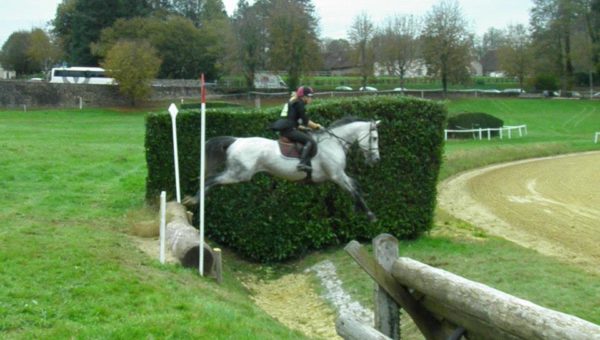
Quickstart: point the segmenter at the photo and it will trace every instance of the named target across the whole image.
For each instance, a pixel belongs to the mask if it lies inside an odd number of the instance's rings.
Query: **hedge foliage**
[[[227,246],[246,258],[261,262],[281,261],[301,256],[308,251],[346,242],[352,239],[367,240],[383,232],[392,234],[399,238],[414,238],[431,228],[436,198],[436,185],[442,154],[446,109],[441,103],[406,97],[379,96],[314,102],[309,108],[311,119],[325,126],[339,118],[349,115],[366,119],[381,119],[382,123],[379,128],[381,162],[373,167],[366,166],[357,147],[350,150],[347,173],[359,182],[368,205],[378,218],[377,222],[369,223],[364,213],[355,211],[351,196],[331,182],[315,185],[286,182],[264,174],[257,174],[251,182],[214,187],[206,199],[205,216],[207,236],[214,242]],[[167,113],[147,115],[146,123],[146,153],[148,170],[146,198],[149,202],[156,202],[162,190],[166,190],[172,200],[175,194],[171,119]],[[266,128],[278,117],[280,107],[259,111],[207,110],[207,138],[220,135],[244,137],[253,136],[276,138],[276,134]],[[184,111],[177,118],[180,178],[182,194],[192,195],[198,190],[200,113],[196,111]]]
[[[503,127],[504,123],[502,120],[487,113],[473,112],[466,113],[460,113],[448,118],[448,129],[455,130],[485,128],[499,128]],[[470,135],[462,133],[457,133],[448,136],[454,138],[471,138]],[[492,131],[492,135],[499,135],[499,131]]]

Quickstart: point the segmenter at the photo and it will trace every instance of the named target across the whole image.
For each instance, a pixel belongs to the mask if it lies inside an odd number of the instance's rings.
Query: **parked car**
[[[353,89],[351,87],[347,86],[339,86],[334,89],[337,91],[352,91]]]
[[[367,87],[360,87],[359,91],[374,92],[378,91],[377,88],[369,86],[365,86]]]
[[[514,94],[520,94],[525,93],[527,92],[522,89],[518,88],[507,88],[509,89],[505,89],[501,92],[505,93]]]
[[[495,89],[483,89],[485,90],[481,90],[480,92],[485,93],[503,93],[499,90]]]
[[[407,91],[407,89],[402,87],[399,87],[395,88],[391,91],[398,92],[403,92]]]

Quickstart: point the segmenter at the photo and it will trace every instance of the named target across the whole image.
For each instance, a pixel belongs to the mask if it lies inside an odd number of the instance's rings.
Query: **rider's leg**
[[[297,130],[292,130],[287,133],[286,136],[293,141],[303,144],[303,148],[301,152],[300,162],[297,166],[298,170],[305,171],[311,171],[312,169],[310,165],[310,159],[316,146],[316,142],[312,138],[311,136],[301,131]]]
[[[303,171],[308,171],[312,170],[310,163],[310,157],[314,143],[312,141],[308,141],[303,147],[300,157],[300,161],[298,165],[297,164],[297,169]]]

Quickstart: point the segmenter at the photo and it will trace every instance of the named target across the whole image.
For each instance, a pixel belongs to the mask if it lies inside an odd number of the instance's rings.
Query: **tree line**
[[[366,84],[375,71],[398,77],[400,85],[409,71],[419,64],[426,66],[427,75],[440,79],[445,91],[449,84],[469,82],[471,61],[480,61],[485,73],[502,70],[507,76],[516,77],[523,88],[527,79],[534,79],[538,88],[554,86],[568,92],[587,75],[599,74],[600,68],[600,0],[533,0],[529,25],[512,25],[505,28],[492,28],[480,38],[471,32],[466,18],[456,0],[441,0],[423,17],[408,15],[392,15],[381,23],[374,23],[366,13],[357,14],[348,30],[347,39],[329,39],[319,37],[318,15],[311,0],[256,0],[251,4],[246,0],[239,0],[235,12],[229,17],[221,0],[63,0],[58,6],[48,31],[37,29],[14,32],[0,50],[0,64],[24,74],[46,71],[54,65],[65,63],[78,66],[104,66],[108,69],[127,73],[139,68],[144,77],[175,78],[196,78],[202,72],[212,81],[228,74],[243,75],[248,88],[253,88],[255,72],[263,70],[285,71],[290,88],[298,87],[303,77],[314,71],[353,67]],[[133,78],[126,74],[118,77]]]

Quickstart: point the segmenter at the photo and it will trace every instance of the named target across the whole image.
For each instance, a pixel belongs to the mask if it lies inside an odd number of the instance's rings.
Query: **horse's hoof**
[[[376,222],[377,220],[377,218],[374,213],[370,212],[368,212],[367,215],[370,222]]]
[[[194,197],[189,196],[185,196],[183,200],[182,199],[182,204],[186,206],[192,206],[198,204],[198,200]]]

